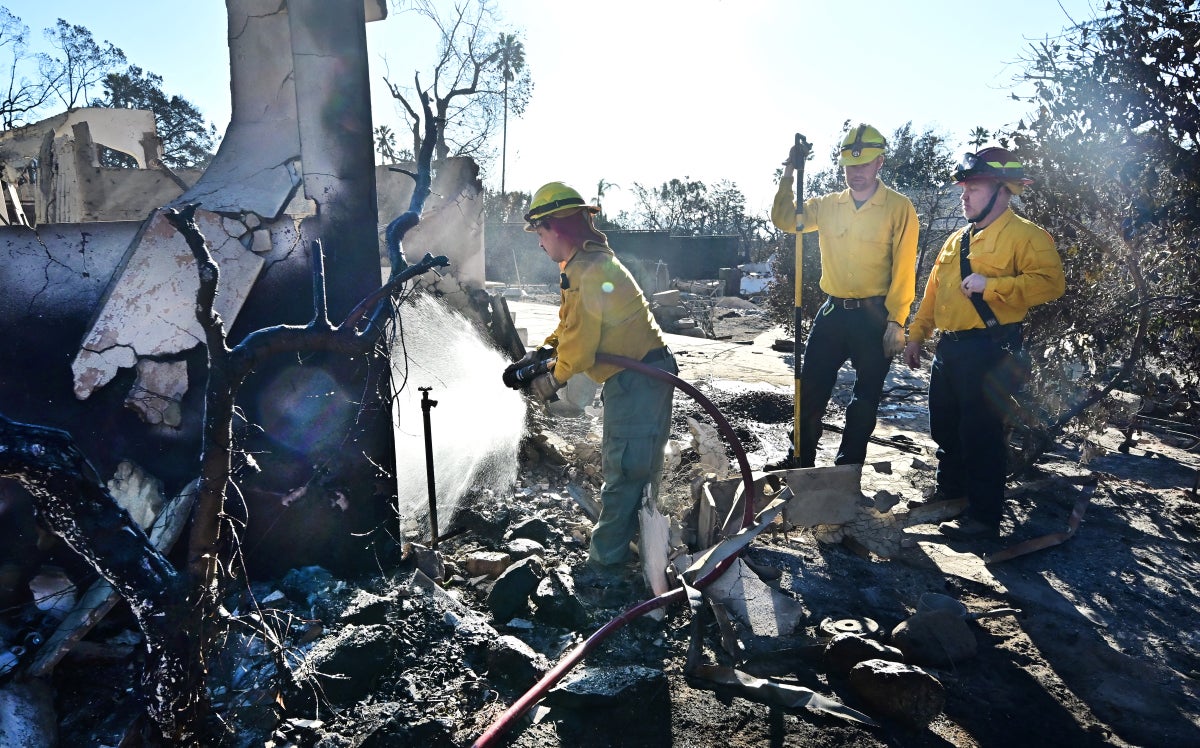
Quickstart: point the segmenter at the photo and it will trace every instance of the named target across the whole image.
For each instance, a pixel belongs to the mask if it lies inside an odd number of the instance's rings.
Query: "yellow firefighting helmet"
[[[535,193],[531,201],[530,209],[523,217],[527,223],[526,231],[535,231],[535,222],[548,216],[571,210],[583,209],[593,214],[598,213],[600,208],[587,204],[578,191],[561,182],[550,182],[539,188]]]
[[[838,162],[839,166],[851,166],[869,163],[879,156],[883,154],[887,143],[884,137],[875,127],[865,124],[860,124],[848,132],[842,143]]]

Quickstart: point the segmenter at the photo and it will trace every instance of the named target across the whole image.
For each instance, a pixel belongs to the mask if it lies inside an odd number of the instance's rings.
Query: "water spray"
[[[645,614],[686,598],[685,588],[679,587],[635,605],[603,626],[563,658],[536,684],[524,694],[511,706],[472,744],[472,748],[485,748],[502,735],[569,671],[607,637],[631,621]],[[672,384],[690,396],[716,421],[718,429],[729,442],[734,452],[743,478],[744,496],[742,528],[750,527],[754,520],[754,481],[745,451],[731,426],[714,404],[694,387],[671,373],[630,358],[608,354],[598,353],[595,358],[597,363],[607,363],[634,370],[646,375]],[[701,589],[717,579],[736,561],[738,554],[734,553],[695,580],[692,588]]]

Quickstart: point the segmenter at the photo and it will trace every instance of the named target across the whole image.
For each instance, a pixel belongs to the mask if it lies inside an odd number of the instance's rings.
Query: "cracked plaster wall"
[[[346,299],[379,283],[381,226],[408,208],[411,178],[373,167],[364,29],[330,21],[324,3],[228,0],[234,115],[213,165],[175,203],[199,202],[201,226],[223,266],[219,307],[234,344],[248,331],[270,324],[307,322],[312,313],[307,251],[316,236],[350,237],[358,254],[349,253],[335,241],[326,244],[337,269],[353,277],[341,288]],[[135,459],[177,490],[194,476],[201,407],[204,358],[193,313],[195,271],[189,251],[157,213],[142,222],[46,224],[37,229],[0,228],[0,325],[7,345],[0,355],[0,407],[7,416],[70,429],[104,475],[122,459]],[[453,264],[438,290],[453,294],[483,286],[482,204],[476,166],[454,160],[440,166],[422,224],[405,243],[408,256],[447,254]],[[292,71],[296,8],[322,28],[297,46],[308,51],[305,72]],[[307,453],[292,470],[275,470],[281,492],[312,480]],[[343,93],[345,67],[352,67],[363,92],[354,109],[330,109]],[[382,1],[369,0],[351,15],[358,25],[387,15]],[[362,388],[346,373],[345,390],[354,400]],[[301,129],[304,112],[321,118]],[[337,458],[348,461],[361,450],[355,446]],[[296,85],[303,78],[315,82],[307,89]],[[255,376],[268,383],[272,371]],[[112,208],[97,203],[98,214]]]

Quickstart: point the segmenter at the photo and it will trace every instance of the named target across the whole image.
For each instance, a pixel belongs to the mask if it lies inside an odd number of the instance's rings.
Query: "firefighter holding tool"
[[[847,408],[845,425],[835,464],[861,464],[865,461],[867,444],[876,424],[877,410],[892,357],[901,352],[905,340],[904,329],[914,297],[919,222],[911,200],[881,182],[886,140],[876,128],[862,123],[850,129],[840,146],[839,161],[848,189],[803,200],[799,207],[793,197],[793,176],[807,155],[807,145],[799,137],[789,156],[772,208],[772,221],[781,231],[797,233],[818,232],[821,265],[820,288],[828,296],[818,311],[806,343],[797,385],[798,421],[794,426],[800,451],[791,450],[783,463],[766,467],[772,470],[814,466],[822,419],[842,365],[849,360],[855,371],[854,395]],[[802,264],[800,244],[797,240],[797,268]]]
[[[595,363],[597,353],[628,357],[676,375],[679,371],[640,287],[609,246],[606,235],[595,228],[592,217],[599,209],[586,203],[577,191],[561,182],[551,182],[538,189],[525,216],[526,230],[537,234],[541,248],[560,268],[561,301],[558,325],[542,346],[505,370],[505,383],[520,388],[518,371],[532,367],[529,387],[540,400],[547,401],[572,377],[585,375],[603,385],[602,474],[601,513],[593,529],[587,566],[599,576],[618,579],[624,575],[629,546],[638,529],[638,512],[647,483],[657,495],[670,426],[674,385],[610,364]],[[546,371],[537,374],[539,363]]]
[[[958,539],[996,537],[999,533],[1007,468],[1005,424],[1027,371],[1020,354],[1023,338],[1022,323],[1030,307],[1057,299],[1065,290],[1064,270],[1053,239],[1044,229],[1014,213],[1008,203],[1033,181],[1026,177],[1022,163],[1007,149],[993,147],[965,155],[952,178],[962,188],[961,203],[968,226],[948,237],[937,258],[910,329],[903,359],[913,369],[920,367],[922,342],[930,338],[935,328],[941,330],[932,364],[929,394],[930,431],[938,447],[937,492],[946,499],[966,498],[969,504],[963,516],[938,526],[943,535]]]

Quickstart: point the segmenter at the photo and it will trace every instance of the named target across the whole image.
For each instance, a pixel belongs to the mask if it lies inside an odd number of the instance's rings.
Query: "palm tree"
[[[383,163],[393,163],[398,160],[395,148],[396,143],[394,131],[387,125],[380,125],[375,128],[374,133],[376,139],[375,144],[375,149],[379,154]]]
[[[978,148],[990,139],[991,135],[990,131],[978,125],[970,134],[970,139],[968,142],[975,147]]]
[[[497,60],[503,80],[503,100],[504,104],[502,134],[502,166],[500,192],[505,194],[506,162],[507,130],[508,101],[509,95],[508,87],[510,82],[515,80],[525,67],[524,49],[522,42],[513,34],[501,32],[495,48],[498,53]]]

